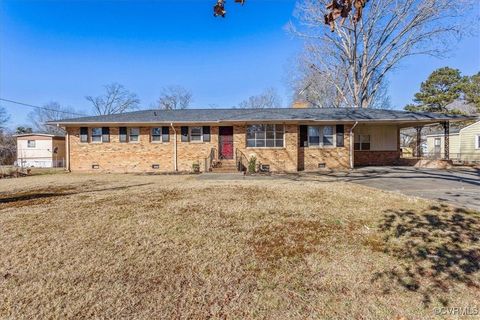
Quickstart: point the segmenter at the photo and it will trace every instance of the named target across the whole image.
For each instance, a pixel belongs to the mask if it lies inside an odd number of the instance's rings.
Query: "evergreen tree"
[[[427,80],[421,83],[420,91],[413,96],[415,96],[414,100],[415,104],[406,105],[405,109],[411,111],[449,112],[445,107],[450,103],[461,97],[467,78],[463,77],[458,69],[446,67],[435,70],[427,79]]]

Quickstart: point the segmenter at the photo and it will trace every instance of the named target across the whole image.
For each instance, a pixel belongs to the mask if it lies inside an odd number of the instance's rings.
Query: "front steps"
[[[213,167],[212,165],[211,172],[214,173],[236,173],[238,172],[235,160],[231,159],[227,160],[223,159],[225,160],[217,160],[214,165]]]

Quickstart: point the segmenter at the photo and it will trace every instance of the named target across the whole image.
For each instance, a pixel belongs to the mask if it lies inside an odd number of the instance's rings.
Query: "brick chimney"
[[[297,100],[293,102],[292,107],[293,108],[299,109],[302,108],[309,108],[310,106],[310,105],[307,101],[303,100]]]

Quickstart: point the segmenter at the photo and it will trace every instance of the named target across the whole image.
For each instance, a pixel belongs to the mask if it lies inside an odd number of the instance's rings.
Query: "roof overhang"
[[[274,123],[297,124],[319,124],[323,123],[340,124],[352,124],[356,123],[361,124],[393,124],[403,128],[406,127],[411,127],[446,122],[444,121],[455,122],[472,120],[471,116],[463,118],[457,117],[458,118],[444,119],[421,119],[417,120],[407,119],[330,119],[269,119],[260,120],[250,119],[229,120],[207,121],[198,121],[194,120],[190,121],[154,121],[132,122],[72,122],[64,121],[58,122],[48,122],[48,124],[63,127],[86,126],[86,127],[103,126],[154,126],[159,125],[168,126],[172,125],[176,126],[189,125],[233,125],[238,124],[242,125],[250,123]]]

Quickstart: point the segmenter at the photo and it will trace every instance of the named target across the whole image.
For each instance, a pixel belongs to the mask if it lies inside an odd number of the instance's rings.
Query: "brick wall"
[[[151,127],[140,127],[140,142],[130,143],[119,143],[119,128],[110,127],[110,143],[80,143],[80,127],[68,128],[70,148],[70,170],[75,171],[92,171],[92,165],[98,165],[99,169],[93,171],[118,172],[174,172],[174,131],[170,127],[170,142],[151,143],[150,138]],[[344,147],[322,148],[299,148],[299,134],[297,125],[285,125],[285,144],[283,148],[246,148],[246,125],[235,125],[233,134],[234,146],[244,153],[247,158],[255,154],[259,163],[270,165],[271,171],[279,171],[294,172],[298,170],[314,171],[319,170],[318,163],[325,163],[326,169],[348,169],[350,164],[350,156],[349,149],[350,143],[349,134],[350,126],[345,126],[344,135]],[[199,163],[202,172],[205,167],[205,158],[209,155],[212,148],[218,149],[218,126],[211,126],[210,142],[181,142],[181,126],[175,128],[177,135],[177,163],[178,171],[192,171],[192,163]],[[398,160],[400,155],[398,151],[356,151],[354,158],[355,165],[388,165],[395,164]],[[152,164],[158,164],[160,169],[153,169]]]
[[[360,151],[356,150],[358,151],[354,151],[354,166],[365,166],[369,165],[374,166],[395,165],[399,163],[400,155],[400,151]]]
[[[106,143],[80,143],[80,128],[75,128],[68,128],[68,132],[70,136],[70,169],[73,171],[92,171],[92,165],[97,165],[100,167],[94,171],[115,172],[174,172],[174,133],[172,128],[170,128],[170,137],[169,142],[151,142],[150,137],[151,127],[140,127],[140,137],[138,142],[119,143],[119,128],[113,127],[110,128],[110,142]],[[204,170],[204,160],[208,155],[212,147],[218,146],[218,127],[211,127],[211,141],[198,143],[194,142],[181,142],[181,127],[175,127],[177,134],[177,161],[178,171],[191,171],[193,163],[198,162],[201,170]],[[152,169],[152,164],[158,164],[160,169]]]
[[[324,148],[312,147],[300,148],[299,151],[298,164],[299,170],[311,171],[315,171],[319,170],[319,163],[324,163],[326,169],[350,169],[350,141],[349,134],[351,126],[344,125],[344,147],[338,147]]]
[[[237,148],[244,153],[247,158],[250,158],[253,154],[257,159],[257,163],[266,164],[270,165],[270,171],[293,172],[297,171],[298,145],[298,125],[285,125],[284,146],[283,148],[246,148],[246,125],[241,126],[234,126],[234,148]]]

